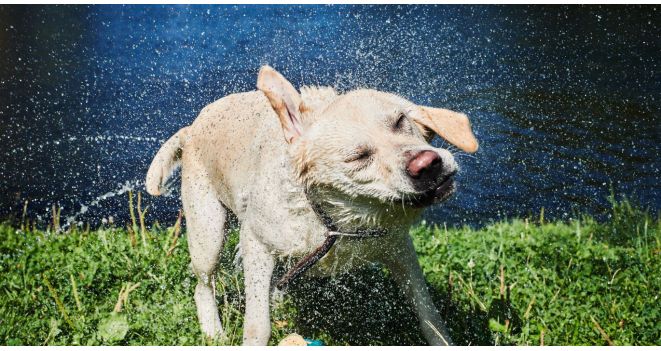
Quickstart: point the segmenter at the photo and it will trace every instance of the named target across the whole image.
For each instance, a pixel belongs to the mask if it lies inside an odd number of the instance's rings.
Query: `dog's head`
[[[447,110],[416,105],[397,95],[373,90],[361,89],[339,95],[329,88],[302,88],[301,95],[280,73],[265,65],[260,71],[257,86],[266,95],[280,120],[285,139],[289,143],[297,174],[303,183],[309,188],[321,189],[332,198],[345,204],[367,204],[373,210],[393,208],[407,209],[424,207],[447,199],[455,189],[453,177],[458,169],[452,153],[446,149],[433,147],[428,143],[436,133],[462,151],[471,153],[477,150],[478,144],[472,132],[468,118],[463,114]]]

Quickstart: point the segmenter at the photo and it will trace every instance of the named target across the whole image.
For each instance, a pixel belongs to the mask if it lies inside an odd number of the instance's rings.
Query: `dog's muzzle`
[[[417,194],[412,195],[405,200],[406,204],[412,207],[426,207],[445,200],[451,196],[455,189],[455,182],[453,178],[455,172],[452,173],[441,178],[436,184],[425,191]]]
[[[412,156],[408,161],[406,167],[406,172],[411,180],[414,189],[418,191],[416,194],[412,195],[405,201],[409,206],[418,207],[425,207],[437,202],[443,201],[449,197],[455,189],[453,177],[457,171],[447,172],[440,156],[437,152],[430,150],[424,150]]]

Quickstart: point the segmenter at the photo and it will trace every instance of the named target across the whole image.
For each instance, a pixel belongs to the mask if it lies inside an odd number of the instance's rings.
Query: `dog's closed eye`
[[[399,113],[396,118],[394,123],[392,125],[392,130],[395,132],[399,132],[403,131],[406,132],[410,130],[410,125],[408,124],[408,120],[406,114],[404,113]]]
[[[373,150],[366,146],[360,146],[353,151],[345,160],[346,163],[359,162],[368,163],[371,159],[373,154]]]

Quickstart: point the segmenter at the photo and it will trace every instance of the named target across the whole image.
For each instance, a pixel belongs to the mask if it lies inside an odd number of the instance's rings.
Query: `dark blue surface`
[[[549,6],[0,6],[0,216],[22,211],[23,200],[30,199],[30,213],[46,219],[51,203],[60,204],[66,217],[87,209],[75,219],[95,222],[112,214],[119,221],[127,217],[126,194],[116,195],[126,185],[140,189],[147,167],[162,141],[193,120],[203,106],[230,93],[254,89],[257,70],[261,64],[271,64],[298,86],[305,84],[331,85],[341,90],[369,87],[401,94],[416,103],[455,109],[470,115],[482,149],[473,157],[458,156],[462,169],[458,194],[444,205],[434,207],[425,213],[428,221],[478,224],[496,219],[538,213],[543,206],[546,217],[567,219],[579,211],[600,215],[609,207],[606,198],[610,191],[635,197],[641,203],[658,212],[661,125],[659,118],[661,20],[656,6]],[[179,203],[177,191],[171,198],[149,198],[151,220],[174,221]]]

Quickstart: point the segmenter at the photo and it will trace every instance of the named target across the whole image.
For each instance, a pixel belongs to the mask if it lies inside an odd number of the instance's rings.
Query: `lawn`
[[[432,293],[456,343],[478,345],[661,345],[660,301],[661,281],[661,234],[659,217],[632,206],[625,200],[614,203],[609,219],[601,224],[587,216],[568,222],[546,222],[543,217],[502,221],[480,228],[452,228],[423,223],[410,229]],[[61,231],[57,219],[42,231],[25,218],[0,224],[0,345],[151,345],[240,344],[243,312],[242,273],[232,264],[238,239],[235,231],[230,232],[217,278],[217,299],[226,333],[224,339],[213,341],[204,339],[197,324],[193,294],[196,281],[190,270],[184,226],[144,225],[142,209],[131,209],[133,222],[126,225],[105,225],[96,229],[74,227]],[[272,345],[293,331],[328,344],[422,344],[423,340],[410,307],[382,267],[375,267],[332,279],[305,279],[293,284],[288,293],[272,299]]]

